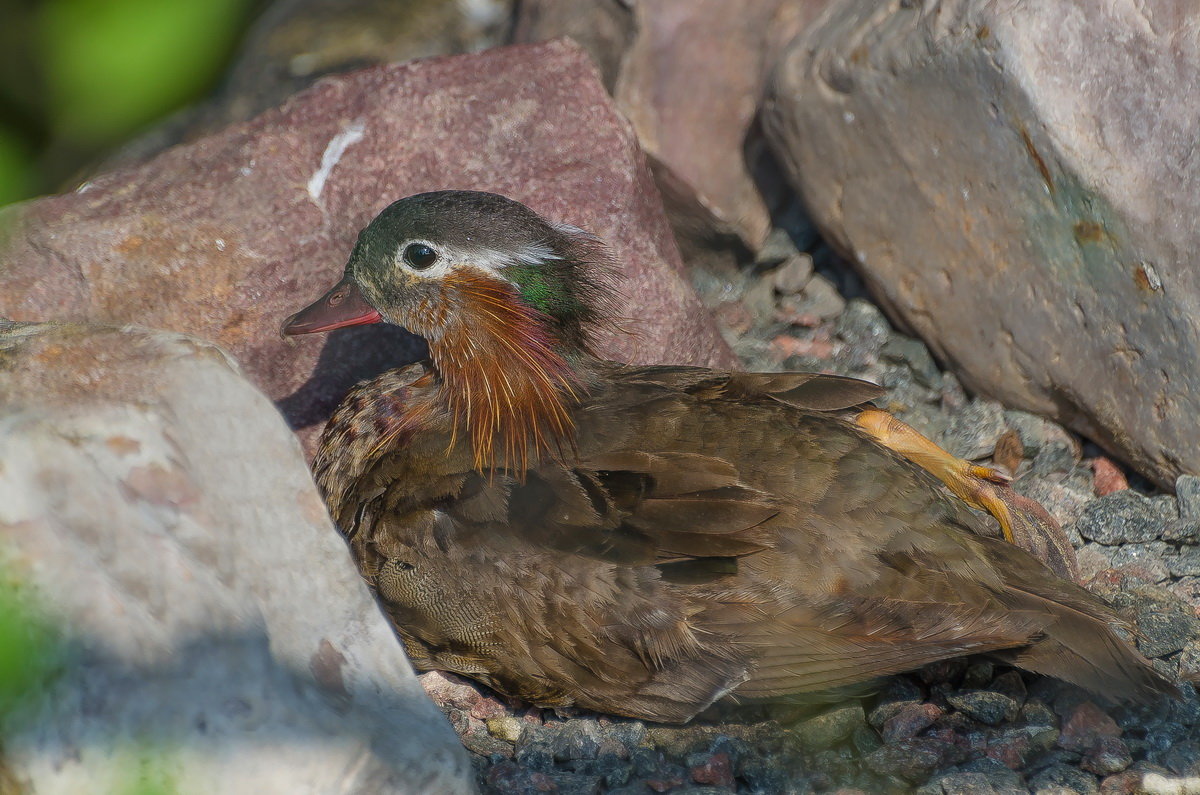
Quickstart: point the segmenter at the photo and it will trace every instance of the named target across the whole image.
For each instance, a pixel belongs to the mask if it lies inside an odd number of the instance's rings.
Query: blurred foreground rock
[[[396,328],[381,326],[350,328],[288,344],[278,336],[283,319],[316,298],[337,280],[359,229],[396,198],[426,190],[453,188],[494,190],[524,202],[551,219],[575,224],[606,239],[622,269],[630,335],[613,334],[601,348],[606,355],[643,363],[670,362],[732,366],[734,359],[684,277],[677,249],[633,132],[615,110],[586,55],[575,45],[563,41],[385,67],[329,78],[250,122],[165,152],[141,166],[99,176],[72,194],[49,197],[0,212],[0,316],[20,320],[63,319],[138,324],[194,334],[230,350],[253,381],[271,396],[308,444],[350,385],[420,356],[422,345]]]
[[[567,35],[583,44],[600,67],[618,106],[632,121],[640,141],[656,165],[656,175],[680,235],[733,234],[754,251],[762,246],[770,227],[769,208],[755,179],[775,175],[753,173],[764,166],[761,136],[754,122],[767,74],[780,50],[826,5],[827,0],[660,0],[652,3],[628,3],[617,0],[525,0],[519,4],[514,34],[518,41],[536,41]]]
[[[1192,263],[1200,242],[1200,160],[1195,154],[1200,105],[1186,101],[1200,84],[1200,9],[1182,2],[1093,4],[1071,0],[1011,5],[979,0],[926,4],[850,0],[833,5],[797,39],[779,65],[764,120],[773,146],[824,232],[857,262],[880,301],[919,333],[967,386],[1011,406],[1054,417],[1125,457],[1139,470],[1168,488],[1180,473],[1200,470],[1200,272]]]
[[[425,695],[325,513],[295,440],[268,402],[215,346],[176,334],[96,326],[4,324],[0,329],[0,562],[6,586],[14,579],[27,585],[26,599],[61,635],[62,655],[54,677],[18,711],[0,717],[4,766],[19,785],[39,793],[145,791],[148,767],[166,792],[411,793],[470,791],[470,767],[454,733]]]

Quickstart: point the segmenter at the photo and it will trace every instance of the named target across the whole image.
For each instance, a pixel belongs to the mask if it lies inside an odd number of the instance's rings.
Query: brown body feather
[[[1147,698],[1172,688],[1109,627],[1120,620],[1102,602],[1011,545],[979,536],[977,520],[925,474],[840,418],[839,412],[876,395],[877,388],[850,379],[796,374],[724,374],[690,368],[638,368],[592,361],[579,403],[563,403],[570,435],[565,455],[528,436],[522,455],[505,454],[506,466],[478,469],[479,451],[457,431],[453,410],[435,410],[443,384],[423,364],[385,375],[350,397],[328,426],[317,465],[319,481],[365,575],[381,597],[417,667],[453,670],[540,705],[581,707],[663,721],[685,721],[719,698],[776,699],[840,688],[961,654],[992,651],[1020,666],[1080,684],[1105,695]],[[421,418],[400,417],[405,435],[380,448],[369,431],[398,396]]]

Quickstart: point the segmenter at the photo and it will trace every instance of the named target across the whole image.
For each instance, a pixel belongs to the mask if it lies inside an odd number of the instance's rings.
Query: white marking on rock
[[[329,141],[323,153],[320,166],[308,181],[307,188],[309,194],[314,203],[318,202],[325,185],[332,171],[349,147],[361,140],[364,136],[365,124],[360,118],[349,124]]]

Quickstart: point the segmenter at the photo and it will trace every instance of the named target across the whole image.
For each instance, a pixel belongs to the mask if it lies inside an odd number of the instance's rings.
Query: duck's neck
[[[573,444],[574,428],[571,409],[587,388],[590,354],[565,348],[544,316],[516,297],[515,288],[504,282],[482,277],[455,286],[459,307],[443,332],[428,341],[441,402],[448,408],[454,434],[464,434],[471,444],[475,469],[506,467],[524,470],[533,456],[566,452]]]

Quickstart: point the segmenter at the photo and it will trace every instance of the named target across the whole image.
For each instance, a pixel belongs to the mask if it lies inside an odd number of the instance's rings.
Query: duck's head
[[[499,455],[525,457],[526,451],[562,441],[572,427],[565,407],[584,385],[581,371],[591,356],[591,329],[608,319],[611,305],[604,248],[598,239],[575,227],[551,223],[520,203],[495,194],[470,191],[443,191],[414,195],[391,204],[361,232],[341,279],[326,295],[284,322],[283,334],[298,335],[381,321],[399,325],[426,339],[442,396],[457,420],[467,424],[480,466],[495,462]]]
[[[514,339],[530,331],[521,320],[531,321],[563,349],[587,350],[589,328],[604,319],[606,297],[603,247],[595,237],[577,228],[546,221],[523,204],[496,194],[473,191],[440,191],[409,196],[388,206],[362,231],[346,265],[343,279],[321,298],[286,321],[283,332],[290,336],[382,321],[399,325],[428,340],[433,346],[464,325],[478,328],[497,312]]]

